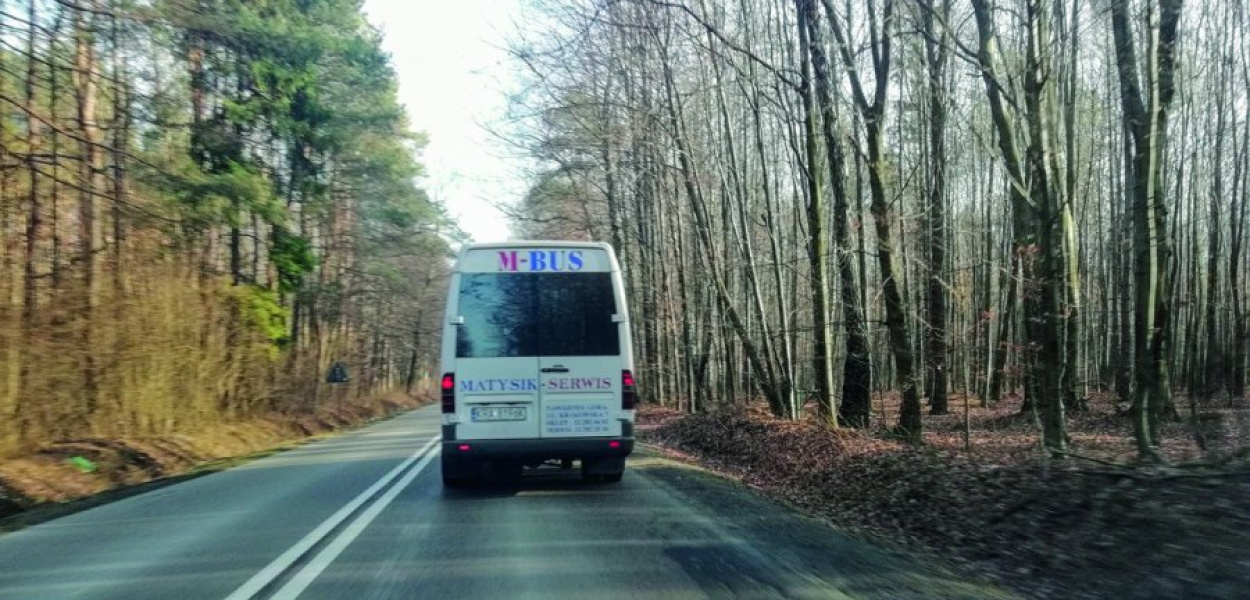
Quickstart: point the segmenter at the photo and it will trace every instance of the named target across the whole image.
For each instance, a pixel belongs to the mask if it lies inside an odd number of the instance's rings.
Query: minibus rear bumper
[[[545,460],[568,460],[610,458],[624,458],[633,451],[635,440],[631,437],[596,437],[592,438],[528,439],[445,440],[441,443],[444,461],[510,461],[527,462]]]

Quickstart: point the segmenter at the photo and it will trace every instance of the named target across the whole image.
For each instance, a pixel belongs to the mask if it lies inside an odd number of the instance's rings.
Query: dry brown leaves
[[[0,461],[0,519],[46,503],[59,503],[187,472],[206,462],[246,455],[312,436],[354,426],[433,401],[428,398],[414,398],[398,394],[327,405],[312,413],[293,415],[273,413],[252,421],[223,424],[209,428],[156,437],[108,439],[96,438],[51,442],[30,453]],[[82,457],[94,464],[94,470],[86,472],[66,462],[73,457]]]
[[[664,419],[664,425],[642,434],[647,441],[682,450],[711,466],[740,476],[742,480],[849,530],[942,557],[979,576],[990,577],[1030,598],[1243,598],[1250,588],[1250,471],[1231,463],[1218,468],[1156,469],[1111,466],[1077,459],[1048,461],[1038,452],[1036,429],[1028,417],[1015,415],[1019,406],[969,411],[972,450],[964,451],[963,414],[926,418],[926,446],[910,447],[867,432],[827,429],[815,423],[780,421],[742,410]],[[1114,414],[1110,404],[1095,403],[1092,412],[1073,414],[1070,423],[1075,453],[1111,463],[1133,456],[1127,419]],[[1169,456],[1191,459],[1204,453],[1192,441],[1192,432],[1180,423],[1167,425]]]

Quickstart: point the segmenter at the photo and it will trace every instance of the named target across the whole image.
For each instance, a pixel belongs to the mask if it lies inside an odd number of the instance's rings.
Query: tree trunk
[[[117,17],[111,17],[113,55],[113,73],[118,80],[113,95],[113,108],[112,171],[113,205],[112,209],[113,232],[113,271],[117,305],[121,309],[121,298],[127,290],[127,280],[125,276],[125,241],[127,234],[123,211],[129,200],[129,194],[126,162],[131,124],[131,106],[132,98],[125,58],[121,49],[121,39]]]
[[[928,213],[929,249],[928,310],[926,332],[928,351],[928,378],[931,415],[943,415],[948,413],[948,384],[949,380],[947,330],[948,315],[946,279],[946,165],[945,134],[947,115],[945,72],[948,30],[944,26],[939,34],[935,29],[934,0],[926,0],[926,5],[922,8],[925,37],[925,59],[928,77],[929,133]],[[944,21],[950,13],[950,1],[944,0],[940,10]]]
[[[1153,2],[1149,13],[1151,41],[1148,46],[1149,67],[1145,70],[1147,95],[1144,100],[1137,75],[1138,61],[1127,7],[1122,3],[1112,3],[1112,23],[1124,118],[1132,137],[1133,153],[1132,208],[1135,292],[1134,328],[1135,334],[1136,379],[1133,399],[1134,431],[1139,453],[1143,460],[1161,461],[1158,432],[1160,418],[1171,399],[1168,353],[1170,349],[1169,269],[1171,241],[1167,231],[1167,208],[1160,164],[1165,155],[1167,120],[1174,93],[1175,48],[1182,4],[1180,0],[1159,0],[1157,22]]]
[[[1026,154],[1033,231],[1039,271],[1031,279],[1036,288],[1039,319],[1031,321],[1041,330],[1033,338],[1037,344],[1036,381],[1041,384],[1040,402],[1044,444],[1055,456],[1062,456],[1067,450],[1065,403],[1070,362],[1064,352],[1064,271],[1061,267],[1065,245],[1061,236],[1062,204],[1053,166],[1053,127],[1050,120],[1054,103],[1054,79],[1050,69],[1050,58],[1045,49],[1050,46],[1049,19],[1045,6],[1046,0],[1029,0],[1028,13],[1030,25],[1028,66],[1025,79],[1026,110],[1028,114],[1029,142]]]
[[[83,391],[83,418],[88,418],[95,412],[99,393],[94,327],[96,310],[99,302],[99,267],[98,252],[101,247],[101,229],[97,214],[96,194],[101,188],[98,181],[100,149],[100,134],[97,121],[97,64],[94,43],[94,17],[87,18],[82,11],[74,11],[74,24],[76,43],[74,79],[77,99],[77,123],[81,134],[78,184],[80,188],[79,197],[79,256],[83,287],[82,322],[81,328]]]
[[[1031,412],[1041,409],[1043,444],[1052,454],[1062,456],[1066,451],[1067,439],[1063,406],[1065,361],[1062,353],[1061,296],[1062,276],[1059,261],[1063,243],[1057,234],[1059,215],[1047,153],[1051,151],[1047,115],[1053,100],[1044,86],[1051,80],[1046,72],[1047,59],[1041,48],[1050,41],[1045,33],[1046,20],[1039,0],[1029,0],[1027,18],[1029,43],[1025,79],[1025,109],[1029,136],[1025,153],[1022,158],[1016,128],[1008,114],[1001,84],[1003,80],[998,37],[988,0],[972,0],[980,44],[978,57],[999,145],[1010,181],[1010,194],[1012,202],[1014,254],[1019,261],[1023,276],[1019,282],[1025,335],[1025,403],[1022,409]]]
[[[833,227],[843,315],[846,334],[846,355],[844,361],[842,395],[838,417],[850,427],[863,428],[868,426],[871,415],[871,384],[872,370],[871,355],[864,328],[865,318],[852,258],[854,254],[849,235],[849,205],[845,182],[845,152],[838,134],[838,116],[831,92],[834,84],[829,73],[829,62],[824,50],[825,44],[814,1],[800,2],[800,21],[804,24],[810,39],[811,64],[821,124],[833,200]]]
[[[35,408],[38,404],[29,391],[31,387],[31,370],[35,356],[29,356],[37,325],[39,295],[37,257],[38,241],[42,234],[42,210],[39,189],[40,179],[36,155],[42,144],[39,133],[42,126],[33,113],[36,102],[35,84],[38,72],[35,47],[37,4],[35,0],[30,0],[28,9],[27,66],[25,89],[25,102],[29,111],[26,120],[26,167],[28,175],[27,211],[23,258],[23,273],[21,311],[22,319],[21,334],[14,359],[17,363],[18,381],[14,412],[18,425],[17,430],[18,444],[24,444],[30,439],[35,422]]]
[[[1232,216],[1230,239],[1230,258],[1228,268],[1232,325],[1232,356],[1229,377],[1230,399],[1242,400],[1245,394],[1246,380],[1246,369],[1247,331],[1241,276],[1242,246],[1246,228],[1247,194],[1250,194],[1250,167],[1247,163],[1250,158],[1250,123],[1242,125],[1242,137],[1241,150],[1236,162],[1234,181],[1233,201],[1230,210]],[[1250,80],[1250,72],[1246,78]]]
[[[808,241],[807,245],[810,271],[814,335],[814,361],[817,401],[822,420],[836,428],[838,411],[833,389],[832,339],[829,325],[830,309],[828,294],[827,242],[824,226],[827,221],[821,163],[818,120],[820,116],[814,102],[819,82],[812,79],[813,62],[818,53],[823,60],[823,50],[819,38],[809,35],[816,26],[816,0],[795,0],[798,20],[803,88],[801,92],[804,115],[804,135],[806,143],[806,165],[802,172],[805,177],[807,202],[806,209]]]
[[[418,312],[416,323],[413,328],[411,341],[412,347],[406,372],[405,385],[405,392],[411,396],[417,377],[417,371],[421,339],[421,312]]]
[[[885,179],[889,168],[884,155],[883,131],[891,64],[891,40],[894,33],[894,1],[886,0],[883,5],[879,28],[875,1],[867,3],[875,82],[874,94],[871,101],[865,93],[848,40],[833,8],[831,0],[823,0],[829,22],[846,69],[857,107],[864,120],[871,200],[870,211],[873,217],[877,239],[877,255],[885,302],[887,331],[897,373],[897,383],[902,395],[898,429],[902,436],[915,443],[922,440],[921,408],[912,347],[912,339],[907,322],[907,311],[898,270],[895,263],[891,229],[894,221],[885,190]]]

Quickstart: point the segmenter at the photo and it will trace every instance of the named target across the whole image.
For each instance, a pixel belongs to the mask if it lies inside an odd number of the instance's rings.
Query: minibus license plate
[[[526,419],[526,407],[476,407],[472,409],[472,420],[475,422],[498,421],[522,421]]]

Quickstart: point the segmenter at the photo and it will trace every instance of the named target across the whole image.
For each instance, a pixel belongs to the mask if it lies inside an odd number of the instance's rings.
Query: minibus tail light
[[[631,370],[622,370],[622,410],[634,410],[636,402],[636,390],[634,377]]]
[[[447,414],[455,412],[455,379],[453,373],[445,373],[442,378],[441,385],[441,401],[442,413]]]

